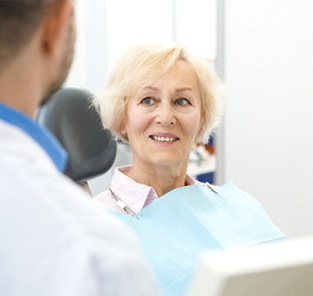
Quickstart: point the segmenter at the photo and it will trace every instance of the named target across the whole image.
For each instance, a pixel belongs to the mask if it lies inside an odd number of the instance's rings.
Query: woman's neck
[[[158,166],[158,167],[139,165],[134,163],[132,169],[128,172],[127,176],[131,178],[135,181],[142,184],[153,187],[159,198],[163,195],[176,188],[184,186],[186,177],[187,165],[182,164],[178,166]]]

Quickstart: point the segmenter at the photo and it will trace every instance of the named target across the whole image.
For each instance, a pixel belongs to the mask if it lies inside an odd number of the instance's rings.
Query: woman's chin
[[[153,164],[154,167],[157,167],[171,169],[171,170],[177,167],[180,168],[185,161],[184,161],[181,159],[173,156],[171,157],[167,155],[165,156],[160,156],[162,155],[154,157]]]

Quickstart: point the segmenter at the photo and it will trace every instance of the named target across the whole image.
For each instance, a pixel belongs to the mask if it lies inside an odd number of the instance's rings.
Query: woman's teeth
[[[153,139],[157,141],[167,142],[174,141],[178,138],[168,137],[166,137],[152,136]]]

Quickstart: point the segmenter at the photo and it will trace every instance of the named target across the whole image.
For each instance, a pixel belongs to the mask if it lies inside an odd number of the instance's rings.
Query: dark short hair
[[[47,9],[52,2],[55,2],[59,0],[0,0],[0,64],[3,62],[8,60],[15,56],[31,39],[39,25]]]

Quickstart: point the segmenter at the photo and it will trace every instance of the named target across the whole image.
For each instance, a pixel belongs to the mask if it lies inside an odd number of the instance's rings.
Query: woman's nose
[[[176,117],[174,108],[168,103],[161,103],[157,111],[156,122],[161,125],[165,126],[169,126],[175,124],[176,122]]]

